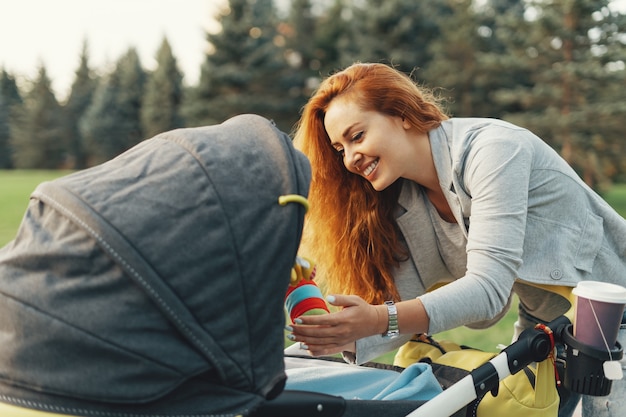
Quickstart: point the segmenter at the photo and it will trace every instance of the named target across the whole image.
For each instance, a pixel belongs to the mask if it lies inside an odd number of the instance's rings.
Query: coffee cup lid
[[[619,285],[596,281],[580,281],[572,291],[574,295],[581,297],[602,302],[621,304],[626,304],[626,288]]]

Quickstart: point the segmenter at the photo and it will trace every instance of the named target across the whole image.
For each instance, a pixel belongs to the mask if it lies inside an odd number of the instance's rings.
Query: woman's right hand
[[[327,301],[334,306],[343,307],[341,311],[329,314],[319,315],[303,316],[296,319],[293,326],[291,326],[292,332],[288,337],[289,339],[306,345],[306,349],[314,356],[324,356],[339,353],[344,351],[355,352],[356,348],[356,340],[377,334],[383,334],[387,328],[387,308],[383,305],[371,305],[356,295],[332,295],[327,297]]]

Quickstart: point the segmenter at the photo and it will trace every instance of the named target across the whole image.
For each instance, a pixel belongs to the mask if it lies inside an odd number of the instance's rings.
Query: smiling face
[[[347,170],[368,180],[377,191],[382,191],[401,177],[413,179],[407,167],[415,166],[415,141],[411,140],[411,125],[400,117],[395,117],[374,111],[364,110],[359,107],[356,101],[343,96],[334,99],[328,106],[324,121],[325,128],[334,149],[342,155],[344,164]]]

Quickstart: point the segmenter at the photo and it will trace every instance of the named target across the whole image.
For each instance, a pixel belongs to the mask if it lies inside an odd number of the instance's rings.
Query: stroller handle
[[[490,391],[496,393],[500,381],[510,375],[518,372],[530,363],[541,361],[547,358],[554,347],[554,337],[544,330],[535,328],[525,330],[517,341],[509,346],[496,356],[486,363],[475,369],[468,375],[438,395],[407,415],[407,417],[444,417],[452,415],[465,406]],[[560,316],[546,326],[559,341],[564,328],[571,323],[566,316]]]

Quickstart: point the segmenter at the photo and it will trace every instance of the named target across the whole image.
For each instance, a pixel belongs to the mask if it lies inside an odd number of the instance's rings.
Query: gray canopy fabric
[[[36,409],[76,415],[139,416],[202,416],[246,414],[267,398],[281,392],[285,378],[283,357],[284,327],[283,301],[300,239],[305,209],[300,203],[278,204],[279,195],[295,194],[307,196],[311,173],[307,158],[292,147],[290,138],[267,120],[257,115],[240,115],[215,126],[175,130],[150,138],[107,163],[42,184],[35,190],[15,240],[0,250],[0,401]]]

